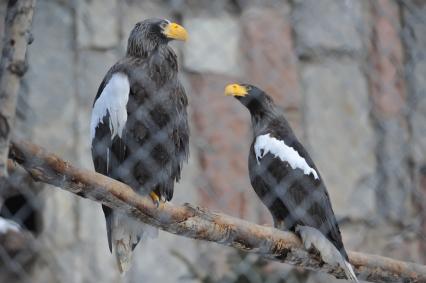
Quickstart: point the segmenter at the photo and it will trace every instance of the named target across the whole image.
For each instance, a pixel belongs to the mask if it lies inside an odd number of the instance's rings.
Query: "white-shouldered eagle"
[[[231,84],[225,87],[225,95],[234,96],[248,109],[251,115],[253,138],[249,154],[248,166],[251,184],[259,197],[272,214],[275,228],[295,232],[300,236],[306,248],[315,250],[320,253],[323,260],[328,263],[338,265],[343,268],[348,279],[358,282],[347,255],[336,218],[334,214],[326,187],[311,157],[296,137],[281,110],[265,92],[255,86],[247,84]]]
[[[163,19],[147,19],[136,24],[129,37],[126,55],[110,68],[101,83],[94,101],[90,126],[93,163],[96,171],[127,184],[134,190],[142,195],[150,196],[157,205],[161,201],[168,201],[172,199],[175,181],[179,181],[183,162],[187,160],[189,152],[189,130],[187,118],[187,99],[185,91],[178,78],[178,69],[177,56],[167,44],[172,40],[187,40],[187,32],[182,26]],[[121,212],[102,206],[105,215],[109,248],[115,254],[120,272],[129,270],[133,250],[140,240],[148,236],[155,236],[159,231],[155,228],[139,222]]]

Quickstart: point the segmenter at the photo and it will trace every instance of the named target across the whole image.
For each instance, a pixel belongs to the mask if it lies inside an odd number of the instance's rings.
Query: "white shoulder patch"
[[[304,174],[308,175],[312,173],[315,179],[319,179],[317,172],[307,164],[306,160],[302,157],[299,154],[294,148],[288,146],[282,141],[270,136],[269,132],[268,134],[258,136],[254,145],[254,148],[257,161],[259,163],[261,158],[263,158],[268,152],[275,156],[286,162],[294,169],[298,168],[302,170]]]
[[[8,232],[9,231],[13,231],[17,232],[22,229],[21,228],[19,224],[11,220],[0,217],[0,234],[4,234]]]
[[[127,118],[127,108],[126,108],[129,97],[130,85],[127,75],[123,73],[114,73],[104,88],[101,94],[96,101],[93,107],[90,127],[91,141],[94,137],[96,128],[99,123],[103,123],[103,119],[109,112],[109,126],[112,134],[110,138],[114,138],[117,135],[121,137]]]

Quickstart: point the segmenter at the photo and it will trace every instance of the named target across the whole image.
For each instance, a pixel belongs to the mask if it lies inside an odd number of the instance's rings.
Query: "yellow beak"
[[[181,25],[174,23],[170,23],[164,28],[163,33],[168,38],[177,40],[186,41],[188,38],[188,34],[186,30]]]
[[[243,86],[238,84],[230,84],[226,86],[225,91],[225,95],[228,96],[239,96],[243,97],[247,95],[248,93],[247,89]]]

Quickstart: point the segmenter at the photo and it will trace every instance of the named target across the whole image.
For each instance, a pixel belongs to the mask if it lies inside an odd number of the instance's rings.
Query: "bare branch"
[[[35,3],[35,0],[8,1],[7,12],[5,22],[5,33],[3,43],[2,57],[0,64],[0,177],[7,176],[7,159],[12,126],[15,118],[16,106],[18,93],[20,86],[20,80],[27,69],[26,56],[27,46],[32,39],[30,31]]]
[[[187,204],[183,206],[177,206],[170,203],[161,204],[158,209],[150,199],[141,197],[126,185],[97,173],[77,168],[59,158],[55,155],[48,153],[39,146],[24,141],[15,141],[11,143],[10,158],[20,164],[31,174],[34,179],[56,186],[85,198],[100,202],[113,208],[122,210],[144,222],[171,233],[196,239],[210,241],[260,255],[268,259],[283,262],[312,270],[326,272],[338,278],[344,278],[343,270],[324,263],[318,255],[310,254],[304,250],[297,236],[292,233],[280,231],[273,228],[258,225],[219,213],[211,212],[199,207],[195,208]],[[388,258],[355,252],[349,252],[350,261],[354,266],[359,279],[375,282],[426,282],[426,266],[417,264],[399,261]]]

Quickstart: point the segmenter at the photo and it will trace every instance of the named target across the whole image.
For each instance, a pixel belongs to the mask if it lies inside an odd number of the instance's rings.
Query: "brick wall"
[[[325,0],[261,1],[199,1],[39,0],[34,21],[34,41],[29,50],[30,69],[25,79],[26,88],[21,92],[29,108],[25,121],[19,121],[18,134],[26,136],[61,156],[86,168],[92,168],[89,144],[89,124],[91,105],[98,86],[107,69],[124,54],[127,36],[135,22],[148,17],[164,17],[182,22],[189,32],[190,42],[173,44],[179,55],[182,79],[189,95],[191,120],[191,158],[184,171],[182,183],[176,188],[175,203],[191,202],[263,224],[271,225],[271,218],[249,186],[247,159],[251,139],[249,114],[238,102],[223,95],[224,86],[231,82],[251,82],[268,91],[282,108],[298,136],[309,150],[327,184],[335,212],[340,220],[345,244],[351,249],[386,255],[405,260],[424,262],[425,247],[420,245],[425,229],[426,212],[415,200],[425,199],[423,168],[426,163],[426,23],[426,7],[422,1]],[[169,253],[175,249],[206,274],[213,270],[217,278],[230,272],[225,259],[234,251],[211,244],[196,242],[162,233],[158,239],[136,250],[135,267],[126,278],[120,278],[107,248],[103,215],[98,205],[46,187],[42,194],[44,227],[39,239],[43,251],[35,268],[29,274],[34,282],[89,282],[94,279],[104,282],[178,282],[179,278],[188,274],[187,265]],[[330,282],[330,277],[321,276],[323,282]]]

